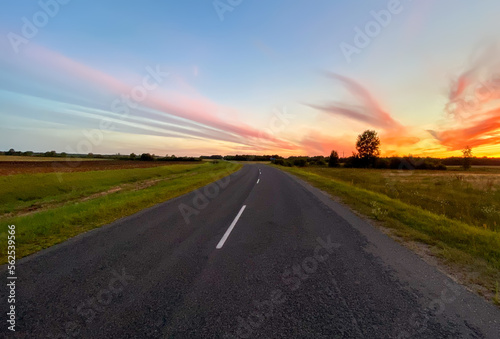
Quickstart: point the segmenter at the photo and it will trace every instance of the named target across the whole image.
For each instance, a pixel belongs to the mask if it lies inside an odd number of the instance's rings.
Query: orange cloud
[[[444,146],[449,150],[460,150],[466,146],[475,147],[498,144],[500,140],[500,68],[499,55],[494,47],[483,51],[471,64],[470,68],[458,76],[451,84],[448,99],[445,109],[451,118],[448,129],[437,131],[431,131],[432,135]]]
[[[329,155],[332,150],[336,150],[342,156],[343,152],[346,156],[350,156],[352,151],[355,149],[354,144],[354,138],[352,138],[353,142],[351,144],[344,139],[327,136],[321,134],[317,132],[315,132],[304,137],[301,141],[302,148],[307,155]]]
[[[445,146],[450,150],[458,150],[462,149],[467,145],[471,147],[477,147],[485,145],[494,145],[500,143],[500,108],[487,113],[488,118],[473,122],[466,127],[450,129],[439,132],[433,132],[433,134],[437,140],[439,140],[441,144]]]
[[[383,109],[381,105],[366,88],[355,81],[347,77],[332,73],[327,73],[328,77],[341,82],[349,91],[355,99],[355,103],[347,103],[339,102],[322,105],[308,105],[325,113],[331,114],[353,120],[361,123],[369,128],[379,128],[380,136],[383,146],[399,147],[413,145],[419,142],[420,138],[415,135],[415,131],[411,128],[404,126],[392,117],[388,112]],[[316,142],[307,139],[302,143],[307,142],[305,145],[313,149],[321,149],[322,145],[330,143],[339,143],[339,140],[325,138],[321,141]],[[349,151],[354,149],[354,139],[352,144],[342,142],[343,147]]]

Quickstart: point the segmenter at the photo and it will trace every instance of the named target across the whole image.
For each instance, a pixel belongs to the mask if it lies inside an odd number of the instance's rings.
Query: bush
[[[153,161],[154,159],[154,158],[151,154],[147,153],[143,153],[140,158],[141,161]]]
[[[301,159],[296,159],[293,161],[293,165],[299,167],[303,167],[307,166],[307,161],[305,159],[299,158]]]
[[[400,165],[402,165],[402,162],[400,158],[396,158],[392,157],[394,158],[390,158],[389,163],[389,168],[392,169],[399,169]]]
[[[390,166],[390,162],[388,159],[384,158],[380,158],[376,159],[374,164],[374,168],[381,169],[388,169]]]
[[[426,158],[417,158],[410,156],[400,158],[391,158],[389,161],[389,168],[393,169],[406,170],[447,170],[446,166],[436,159]]]
[[[345,164],[344,162],[344,167],[347,168],[360,168],[365,167],[363,159],[362,159],[358,156],[360,155],[354,154],[352,156],[347,158]]]

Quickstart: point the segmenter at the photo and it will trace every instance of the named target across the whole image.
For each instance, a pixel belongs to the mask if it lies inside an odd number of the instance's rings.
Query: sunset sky
[[[235,154],[328,155],[332,149],[350,156],[357,135],[367,129],[375,129],[382,138],[382,156],[402,155],[445,156],[460,155],[463,147],[470,144],[476,156],[500,156],[500,2],[495,0],[471,1],[444,0],[360,1],[303,0],[291,1],[210,0],[148,1],[6,0],[0,4],[0,149],[86,153],[144,153],[186,155]]]

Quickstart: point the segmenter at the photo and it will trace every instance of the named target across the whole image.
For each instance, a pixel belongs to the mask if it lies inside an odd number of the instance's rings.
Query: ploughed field
[[[90,171],[113,170],[123,169],[144,168],[180,164],[186,164],[186,162],[173,162],[151,161],[133,161],[111,160],[84,160],[70,159],[72,160],[48,161],[44,160],[40,161],[0,161],[0,176],[20,174],[40,173],[61,172],[83,172]]]

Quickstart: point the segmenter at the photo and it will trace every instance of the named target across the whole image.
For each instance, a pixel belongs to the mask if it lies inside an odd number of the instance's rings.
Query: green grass
[[[16,257],[20,258],[61,242],[71,237],[111,222],[121,217],[127,216],[146,208],[189,192],[239,169],[241,165],[224,162],[218,163],[205,163],[201,165],[176,165],[143,169],[99,171],[91,172],[68,173],[66,179],[79,189],[79,194],[105,190],[109,187],[118,183],[129,182],[147,178],[165,178],[172,176],[169,180],[160,180],[153,185],[143,189],[124,190],[76,203],[70,203],[60,206],[39,211],[32,214],[1,219],[2,229],[0,236],[0,247],[2,263],[6,262],[6,253],[7,225],[16,224]],[[57,182],[45,183],[47,191],[52,192],[58,197],[65,196],[66,192],[58,193],[53,186],[59,187]],[[41,195],[43,199],[50,198],[50,194],[45,192]],[[84,189],[86,185],[93,185],[89,190]],[[78,178],[82,178],[83,182],[79,183]]]
[[[137,183],[141,181],[163,178],[183,173],[196,171],[204,165],[202,164],[172,165],[156,167],[133,169],[108,170],[81,172],[55,173],[23,174],[7,176],[0,176],[0,221],[3,214],[20,211],[33,207],[42,206],[46,204],[52,204],[76,199],[88,196],[92,194],[105,191],[119,185]]]
[[[479,168],[473,171],[462,172],[454,171],[403,171],[310,167],[305,170],[323,177],[340,181],[384,195],[421,208],[430,212],[472,225],[491,230],[500,231],[500,168]]]
[[[455,265],[476,271],[474,283],[484,286],[494,294],[496,281],[500,280],[500,233],[491,227],[478,226],[476,222],[467,223],[464,219],[478,209],[477,205],[473,208],[469,206],[483,204],[496,206],[500,200],[493,200],[498,191],[493,193],[485,192],[480,196],[475,188],[455,182],[453,177],[443,176],[436,178],[436,173],[416,171],[412,176],[407,173],[399,177],[391,175],[392,171],[383,170],[336,169],[315,167],[303,168],[295,168],[277,167],[301,178],[334,196],[338,196],[347,204],[360,213],[382,222],[397,236],[404,240],[416,241],[431,245],[436,255],[445,259],[448,264]],[[444,198],[450,205],[455,206],[456,210],[448,209],[436,202]],[[479,214],[483,218],[480,223],[491,220],[488,216]],[[435,185],[439,181],[442,185]]]

